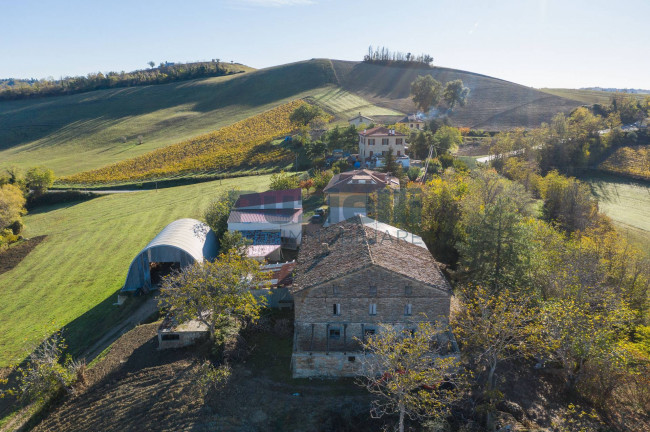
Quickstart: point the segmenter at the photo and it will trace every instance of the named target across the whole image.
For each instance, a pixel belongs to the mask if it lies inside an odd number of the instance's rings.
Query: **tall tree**
[[[35,167],[28,170],[25,175],[25,184],[27,188],[33,191],[37,196],[42,194],[53,185],[55,177],[53,170],[43,167]]]
[[[468,96],[470,92],[469,88],[464,86],[462,80],[458,79],[446,83],[443,90],[442,97],[448,107],[452,110],[457,106],[455,105],[465,106],[467,101]]]
[[[204,218],[206,222],[210,227],[218,238],[220,239],[223,233],[227,231],[227,221],[231,210],[239,196],[240,192],[235,189],[230,189],[219,194],[209,205],[204,214]]]
[[[26,213],[24,206],[26,201],[22,191],[18,186],[11,184],[7,184],[0,186],[0,231],[15,222],[21,220],[21,216]]]
[[[439,341],[448,341],[444,331],[428,322],[421,322],[414,331],[383,324],[377,334],[369,337],[363,344],[363,350],[367,353],[361,383],[369,392],[379,397],[372,404],[372,417],[379,418],[386,414],[399,414],[398,431],[404,432],[406,416],[412,419],[438,418],[447,414],[452,403],[460,398],[463,378],[458,372],[458,360],[453,356],[447,356],[449,347]]]
[[[261,269],[257,261],[243,257],[235,251],[231,251],[213,262],[196,263],[172,274],[164,279],[160,290],[159,305],[170,310],[174,317],[179,323],[196,320],[204,324],[209,330],[210,337],[215,338],[217,329],[233,320],[244,324],[247,320],[257,321],[264,301],[256,298],[251,292],[251,287],[263,286],[268,277]]]
[[[442,96],[442,84],[430,75],[424,75],[422,76],[418,76],[415,81],[411,85],[411,92],[412,99],[416,106],[420,111],[427,112],[439,103]]]

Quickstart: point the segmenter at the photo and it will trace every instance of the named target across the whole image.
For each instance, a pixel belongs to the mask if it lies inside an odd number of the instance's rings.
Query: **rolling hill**
[[[218,129],[298,98],[310,98],[321,104],[341,122],[358,110],[370,115],[397,115],[413,111],[413,105],[408,97],[410,84],[418,74],[429,73],[442,82],[459,78],[472,89],[468,107],[458,109],[450,116],[456,125],[495,130],[519,126],[531,127],[548,120],[558,111],[569,111],[580,102],[540,92],[534,89],[478,74],[446,68],[418,69],[380,66],[354,62],[320,59],[305,61],[223,77],[201,79],[169,84],[95,91],[76,95],[29,100],[0,102],[0,169],[13,165],[24,167],[46,165],[62,176],[97,168],[126,159]]]

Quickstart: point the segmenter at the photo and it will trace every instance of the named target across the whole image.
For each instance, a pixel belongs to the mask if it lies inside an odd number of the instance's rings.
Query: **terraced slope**
[[[363,97],[374,104],[403,112],[412,112],[414,107],[409,97],[410,85],[418,75],[429,74],[442,83],[460,78],[465,85],[471,89],[469,104],[463,108],[457,108],[450,116],[455,125],[488,130],[501,130],[516,127],[535,127],[550,120],[557,112],[568,112],[581,104],[576,101],[545,93],[532,88],[495,78],[470,72],[440,67],[429,69],[420,69],[388,67],[355,62],[333,61],[334,70],[342,87]]]

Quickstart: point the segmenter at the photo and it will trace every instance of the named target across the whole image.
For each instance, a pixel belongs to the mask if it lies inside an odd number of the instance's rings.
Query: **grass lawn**
[[[590,184],[593,194],[599,201],[599,207],[602,212],[610,217],[624,234],[628,236],[629,240],[646,252],[650,251],[650,183],[645,183],[606,174],[589,174],[579,179]]]
[[[58,327],[66,326],[68,342],[73,353],[79,353],[88,347],[137,306],[139,299],[131,299],[122,308],[111,305],[116,301],[116,293],[122,286],[131,260],[162,228],[172,221],[184,217],[200,218],[203,210],[219,190],[234,187],[244,190],[262,191],[268,188],[269,176],[259,176],[230,179],[165,189],[108,195],[85,202],[64,204],[38,209],[25,217],[27,236],[47,235],[46,239],[40,244],[16,267],[0,276],[0,368],[24,358],[27,348]]]

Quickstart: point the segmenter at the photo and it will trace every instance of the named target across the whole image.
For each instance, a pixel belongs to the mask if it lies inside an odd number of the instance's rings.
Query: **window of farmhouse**
[[[405,290],[405,295],[409,296],[412,295],[412,286],[408,285],[406,285]]]
[[[368,139],[368,145],[374,145],[375,143],[375,139]]]
[[[377,305],[373,303],[369,305],[369,315],[373,316],[377,314]]]
[[[333,304],[333,315],[340,315],[341,311],[341,305],[339,304]]]
[[[369,295],[373,296],[377,294],[377,286],[373,285],[370,285],[369,290]]]
[[[332,339],[340,339],[341,331],[340,333],[340,328],[330,328],[329,331],[329,338]]]
[[[402,138],[396,138],[396,144],[398,145],[402,145],[402,140],[403,142]]]
[[[406,304],[404,310],[404,315],[407,316],[411,316],[412,314],[412,305],[410,304]]]
[[[389,139],[387,138],[383,138],[382,141],[382,145],[388,145],[389,143]]]

